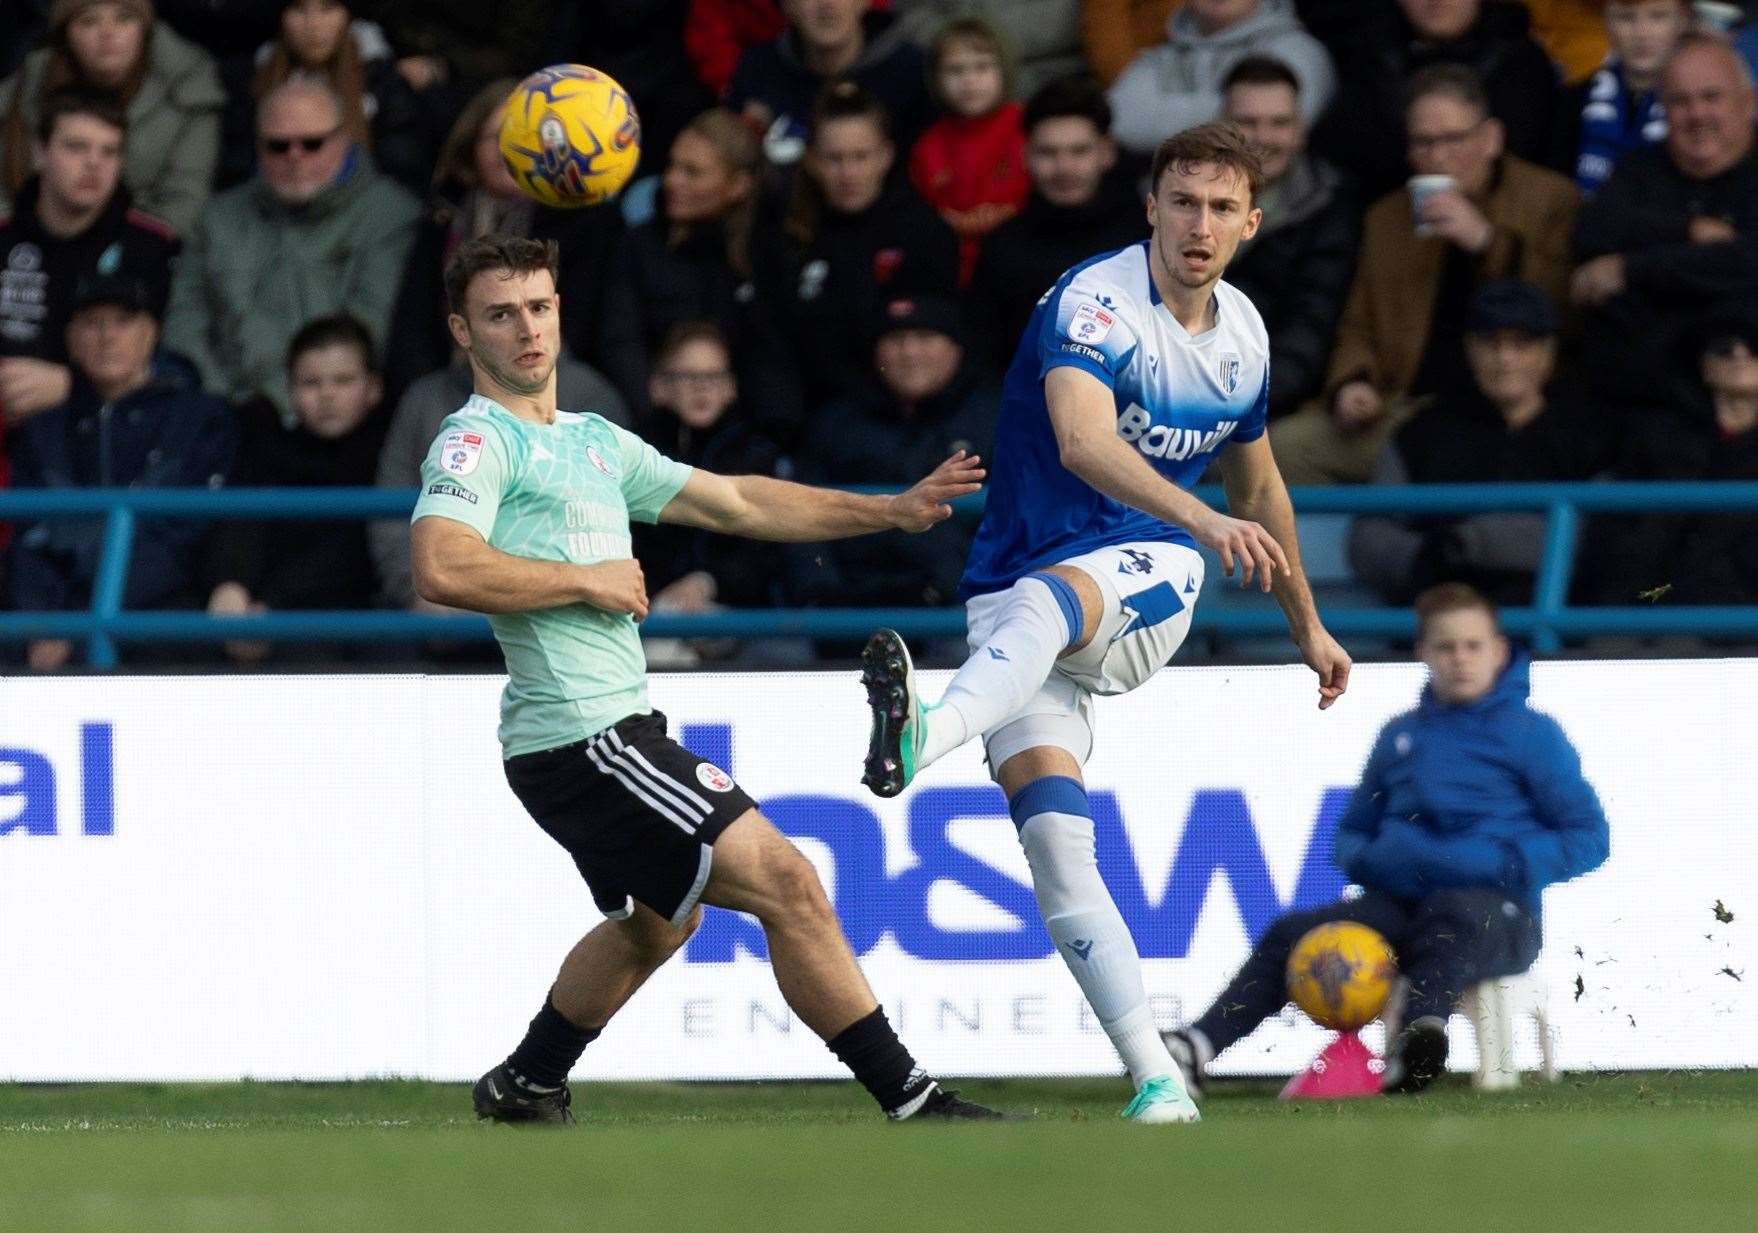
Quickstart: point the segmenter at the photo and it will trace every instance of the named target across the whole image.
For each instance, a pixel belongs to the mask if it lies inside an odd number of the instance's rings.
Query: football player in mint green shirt
[[[950,499],[976,491],[984,474],[977,458],[957,452],[905,493],[877,497],[809,487],[760,476],[726,477],[676,463],[595,414],[557,409],[554,372],[560,345],[555,243],[489,235],[462,243],[446,271],[450,332],[471,363],[475,395],[445,422],[424,465],[411,542],[415,585],[427,600],[489,614],[509,670],[499,725],[509,784],[539,825],[569,851],[606,919],[574,946],[521,1045],[474,1086],[477,1115],[501,1121],[572,1121],[567,1073],[613,1015],[696,929],[703,903],[751,913],[764,928],[776,979],[790,1007],[838,1055],[892,1119],[998,1116],[942,1088],[916,1065],[877,1004],[811,864],[760,812],[728,774],[673,742],[647,700],[637,623],[649,609],[640,565],[631,556],[629,523],[663,521],[763,539],[810,542],[890,529],[923,532],[951,515]]]

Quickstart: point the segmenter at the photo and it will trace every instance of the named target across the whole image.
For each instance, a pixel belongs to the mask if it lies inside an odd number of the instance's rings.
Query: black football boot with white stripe
[[[477,1080],[472,1092],[473,1105],[478,1118],[505,1124],[572,1124],[575,1120],[571,1112],[571,1093],[566,1083],[554,1089],[538,1089],[526,1084],[504,1062]]]

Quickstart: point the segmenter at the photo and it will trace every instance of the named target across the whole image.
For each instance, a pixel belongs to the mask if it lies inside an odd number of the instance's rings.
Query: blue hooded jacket
[[[1425,686],[1417,707],[1389,721],[1378,736],[1357,789],[1339,825],[1334,850],[1336,864],[1352,882],[1399,899],[1417,900],[1447,888],[1501,889],[1538,915],[1542,888],[1596,869],[1609,855],[1609,829],[1596,792],[1583,777],[1578,754],[1555,719],[1529,708],[1529,662],[1517,654],[1485,697],[1461,706],[1443,703]]]

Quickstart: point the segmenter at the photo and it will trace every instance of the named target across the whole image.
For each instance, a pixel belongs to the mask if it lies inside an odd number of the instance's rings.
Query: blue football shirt
[[[1054,367],[1073,366],[1091,374],[1113,391],[1119,436],[1137,449],[1167,481],[1185,489],[1194,485],[1225,445],[1256,440],[1266,430],[1269,371],[1269,341],[1260,315],[1245,295],[1222,280],[1215,287],[1216,325],[1199,335],[1188,334],[1161,299],[1149,275],[1147,242],[1092,258],[1066,272],[1036,306],[1006,377],[983,520],[976,534],[960,588],[961,598],[1003,589],[1027,573],[1091,551],[1132,541],[1194,543],[1188,532],[1101,494],[1062,465],[1045,398],[1045,377]]]

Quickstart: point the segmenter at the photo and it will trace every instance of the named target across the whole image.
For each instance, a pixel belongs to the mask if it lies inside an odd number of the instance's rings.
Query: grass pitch
[[[1020,1125],[887,1126],[853,1084],[583,1085],[575,1093],[582,1124],[571,1131],[514,1130],[474,1122],[464,1086],[426,1083],[0,1086],[0,1231],[66,1233],[526,1230],[937,1230],[1340,1230],[1497,1231],[1748,1230],[1758,1205],[1758,1072],[1683,1073],[1568,1077],[1559,1085],[1484,1096],[1456,1082],[1415,1099],[1283,1105],[1268,1084],[1218,1084],[1197,1127],[1135,1127],[1116,1120],[1127,1093],[1121,1080],[960,1083],[969,1095],[1037,1118]]]

